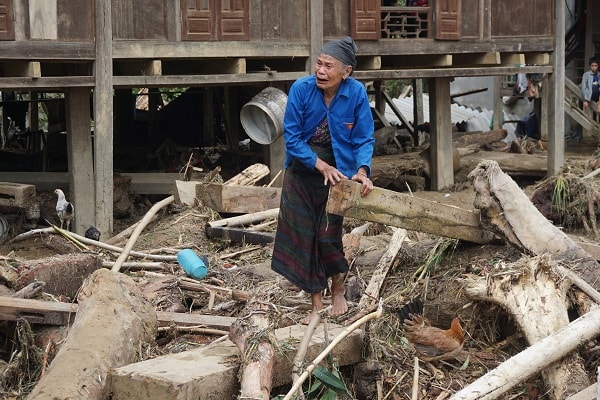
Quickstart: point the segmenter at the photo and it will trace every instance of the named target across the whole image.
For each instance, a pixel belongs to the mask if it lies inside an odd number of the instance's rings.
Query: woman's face
[[[331,56],[323,54],[320,54],[317,60],[315,68],[317,87],[325,91],[332,90],[336,91],[344,78],[348,76],[351,68],[350,66],[343,66],[342,62]]]

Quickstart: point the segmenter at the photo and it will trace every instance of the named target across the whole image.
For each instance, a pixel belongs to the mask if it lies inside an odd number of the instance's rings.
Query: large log
[[[547,173],[547,158],[545,155],[533,154],[522,154],[508,153],[496,151],[482,151],[462,156],[460,161],[463,169],[472,170],[483,160],[492,160],[498,163],[504,172],[512,176],[521,176],[539,178],[544,178]]]
[[[360,197],[360,184],[349,180],[343,180],[331,188],[326,208],[327,212],[372,222],[377,222],[410,230],[424,232],[468,241],[476,243],[488,243],[493,237],[492,233],[484,229],[479,224],[479,213],[453,206],[418,198],[405,194],[376,187],[367,197]]]
[[[574,265],[573,270],[595,289],[600,292],[600,269],[597,261],[580,246],[562,231],[545,218],[508,174],[503,172],[497,162],[490,160],[482,161],[469,175],[476,192],[474,206],[481,211],[481,224],[503,237],[510,243],[523,252],[534,255],[549,253],[566,262],[572,261]]]
[[[474,144],[480,144],[478,145],[488,144],[503,140],[507,135],[507,131],[504,129],[497,129],[486,132],[469,132],[462,135],[454,137],[452,141],[454,147],[465,147]]]
[[[272,378],[275,352],[273,344],[275,340],[269,311],[271,307],[267,304],[254,301],[247,305],[245,315],[237,319],[232,325],[229,332],[229,339],[237,345],[242,356],[242,365],[240,369],[240,399],[269,399],[272,385]]]
[[[579,273],[585,281],[597,291],[599,274],[597,261],[542,215],[525,194],[511,178],[503,172],[495,161],[487,160],[481,162],[469,175],[476,192],[474,206],[481,211],[481,222],[523,252],[530,255],[549,256],[566,263],[572,261],[573,269]],[[510,312],[531,345],[568,324],[566,291],[571,282],[542,258],[526,262],[527,266],[513,271],[506,267],[498,277],[491,276],[476,283],[472,282],[466,290],[475,297],[497,302]],[[562,399],[589,385],[582,360],[577,354],[571,354],[542,372],[550,390],[550,395],[552,399]]]
[[[371,178],[375,186],[384,188],[389,186],[398,180],[406,180],[406,176],[411,176],[424,177],[428,168],[428,162],[416,151],[411,153],[405,153],[398,155],[381,156],[373,157],[371,168]]]
[[[105,386],[109,369],[129,364],[137,360],[140,347],[146,343],[154,343],[157,326],[156,314],[153,307],[144,297],[133,280],[125,275],[112,272],[103,268],[92,274],[82,287],[78,297],[78,311],[67,337],[51,364],[47,372],[40,380],[27,398],[28,400],[47,399],[106,399]]]

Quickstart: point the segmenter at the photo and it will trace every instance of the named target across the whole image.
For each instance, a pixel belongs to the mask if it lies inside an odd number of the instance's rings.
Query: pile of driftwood
[[[600,277],[597,247],[585,246],[597,256],[592,256],[588,251],[545,218],[513,180],[501,170],[495,161],[482,161],[469,175],[476,191],[475,206],[479,211],[476,219],[462,210],[412,199],[402,194],[376,189],[373,196],[360,197],[358,184],[349,181],[332,189],[328,211],[371,221],[383,221],[398,226],[483,243],[496,235],[522,251],[523,259],[511,265],[500,263],[485,276],[464,278],[464,290],[474,300],[497,303],[509,313],[525,336],[531,347],[507,361],[452,396],[451,399],[492,399],[497,398],[532,376],[542,373],[551,399],[563,399],[583,391],[595,391],[576,348],[600,335],[600,325],[598,305],[600,301]],[[575,308],[580,317],[570,323],[568,310]]]
[[[424,200],[377,187],[367,198],[360,198],[358,183],[345,182],[332,188],[327,211],[366,221],[378,222],[397,227],[358,303],[358,312],[346,321],[347,326],[315,359],[305,360],[305,348],[320,317],[315,317],[306,329],[289,374],[292,385],[286,399],[300,394],[297,390],[339,340],[372,319],[381,316],[380,290],[409,230],[430,233],[482,244],[501,237],[522,251],[523,259],[511,265],[499,264],[485,276],[464,277],[464,290],[473,300],[498,303],[513,317],[531,346],[451,396],[455,399],[497,398],[527,378],[542,372],[551,399],[564,399],[574,393],[595,390],[576,348],[600,334],[600,320],[596,304],[600,302],[597,258],[548,221],[507,174],[493,161],[483,161],[471,172],[470,177],[476,190],[476,212]],[[155,340],[158,327],[173,324],[198,325],[230,339],[239,347],[240,361],[239,378],[240,398],[268,398],[272,387],[274,349],[271,332],[270,306],[254,295],[182,278],[179,282],[215,297],[234,299],[248,305],[240,318],[221,317],[175,312],[158,312],[132,279],[121,271],[129,268],[129,256],[141,256],[148,262],[174,262],[174,256],[140,253],[133,250],[138,236],[159,210],[177,200],[182,202],[211,201],[216,209],[234,203],[234,198],[246,196],[239,206],[255,206],[257,196],[265,195],[265,191],[252,189],[252,194],[241,195],[244,185],[218,184],[216,189],[207,189],[211,182],[178,182],[178,192],[153,206],[140,222],[125,233],[129,238],[123,248],[90,240],[71,233],[61,232],[82,244],[104,248],[119,255],[116,261],[106,265],[94,252],[83,252],[63,258],[33,262],[15,279],[17,292],[9,297],[0,297],[0,317],[5,320],[27,319],[33,322],[68,326],[68,333],[50,364],[28,398],[73,398],[106,399],[110,371],[138,360],[141,347]],[[210,222],[206,228],[216,235],[265,231],[245,228],[249,221],[254,227],[277,214],[276,207],[251,211],[247,215]],[[23,299],[39,291],[42,279],[47,287],[77,299],[77,304]],[[356,256],[364,227],[345,235],[344,240],[349,262]],[[579,317],[570,322],[567,310],[571,308],[574,301]],[[253,182],[265,176],[263,167],[255,167],[260,171],[247,181]],[[61,274],[81,277],[69,280],[70,286],[60,279]],[[242,236],[267,241],[267,234]],[[239,194],[226,201],[228,190]],[[106,326],[112,327],[112,332],[101,331]]]

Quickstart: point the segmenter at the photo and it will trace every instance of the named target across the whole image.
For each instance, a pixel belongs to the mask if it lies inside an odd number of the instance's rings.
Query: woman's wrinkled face
[[[349,75],[349,70],[351,67],[342,65],[342,62],[331,56],[323,54],[320,54],[317,60],[315,68],[317,87],[323,90],[337,90],[343,79]]]

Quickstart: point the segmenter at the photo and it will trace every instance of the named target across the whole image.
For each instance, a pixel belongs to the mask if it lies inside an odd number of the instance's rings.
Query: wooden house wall
[[[113,40],[127,39],[132,40],[169,40],[169,25],[175,24],[175,19],[169,20],[170,12],[171,8],[168,0],[112,0],[111,4],[112,10],[113,32]]]
[[[308,7],[308,0],[281,1],[279,0],[250,0],[250,40],[263,40],[267,41],[274,40],[292,41],[299,42],[306,42],[309,36],[308,31],[309,22]]]
[[[552,36],[554,32],[554,1],[550,0],[530,0],[528,1],[516,0],[491,1],[491,33],[492,37],[539,36]]]
[[[66,41],[75,41],[92,42],[94,35],[94,26],[93,1],[87,0],[58,0],[57,5],[57,35],[59,40]]]
[[[482,16],[483,18],[482,2],[478,0],[462,0],[462,38],[467,39],[477,39],[482,38]]]
[[[273,0],[111,0],[114,41],[127,40],[147,40],[168,42],[209,40],[270,41],[305,43],[310,42],[309,21],[309,0],[297,0],[289,2]],[[94,32],[94,2],[89,0],[0,0],[0,40],[14,40],[51,39],[35,37],[36,31],[32,23],[43,25],[40,32],[49,31],[61,42],[93,42]],[[468,41],[501,38],[545,36],[553,36],[554,0],[482,0],[461,0],[461,36]],[[323,0],[323,35],[325,40],[350,34],[351,5],[354,1]],[[209,36],[187,36],[186,13],[200,12],[211,7],[219,11],[208,16],[207,23],[221,28]],[[40,12],[54,4],[56,8],[55,20],[40,21],[31,13]],[[245,25],[239,29],[240,22]]]
[[[323,0],[323,35],[325,39],[332,39],[341,36],[350,32],[350,1]]]

